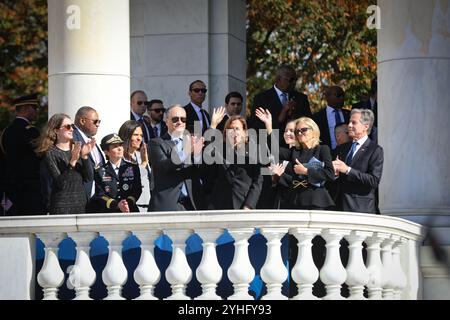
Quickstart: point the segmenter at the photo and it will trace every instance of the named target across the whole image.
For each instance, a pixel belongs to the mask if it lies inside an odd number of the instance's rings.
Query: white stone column
[[[124,231],[107,231],[100,234],[107,240],[109,244],[108,248],[109,252],[107,263],[102,273],[102,279],[108,290],[108,295],[104,300],[125,300],[121,295],[122,286],[127,282],[128,273],[122,258],[122,243],[130,234],[130,232]]]
[[[64,280],[64,274],[60,266],[58,258],[59,243],[66,237],[66,233],[42,233],[36,235],[45,244],[45,256],[43,265],[37,276],[37,280],[39,284],[43,289],[44,295],[43,300],[58,300],[58,290]]]
[[[248,246],[248,239],[253,235],[254,229],[252,228],[234,228],[228,230],[230,234],[235,240],[234,244],[235,250],[233,260],[227,272],[228,277],[233,284],[234,290],[234,294],[227,298],[229,300],[253,300],[253,297],[248,293],[249,283],[255,278],[255,271],[249,259]]]
[[[282,285],[288,276],[288,271],[283,263],[281,253],[281,238],[288,232],[288,228],[261,228],[261,233],[267,240],[267,253],[265,262],[260,272],[262,280],[265,282],[267,289],[267,294],[260,299],[262,300],[287,300],[288,298],[281,293]]]
[[[392,258],[395,275],[394,278],[394,300],[402,300],[402,293],[407,283],[406,275],[402,268],[400,255],[400,251],[403,246],[407,243],[407,239],[402,237],[398,237],[393,245],[392,254]]]
[[[73,118],[78,108],[82,106],[91,106],[97,110],[102,121],[97,136],[100,140],[103,136],[112,132],[116,132],[122,123],[129,119],[130,71],[130,53],[129,0],[97,0],[93,1],[81,0],[48,0],[49,99],[49,116],[61,112],[66,113]]]
[[[450,187],[450,168],[449,163],[450,149],[445,146],[450,145],[450,128],[448,124],[450,117],[450,42],[449,31],[450,12],[448,1],[400,0],[377,0],[381,10],[381,28],[378,32],[378,119],[379,126],[378,135],[380,144],[384,149],[384,166],[380,189],[380,209],[382,213],[402,217],[423,224],[431,217],[435,217],[437,223],[435,231],[442,236],[443,244],[450,244],[450,230],[448,223],[450,216],[450,197],[448,196]]]
[[[194,299],[199,300],[221,300],[221,297],[216,294],[217,283],[219,283],[222,278],[223,271],[218,261],[216,251],[216,244],[215,242],[219,236],[223,233],[223,229],[196,229],[195,231],[202,239],[203,252],[201,261],[196,271],[196,276],[202,287],[202,294]]]
[[[318,298],[312,294],[313,284],[319,279],[319,272],[313,260],[312,253],[312,239],[318,234],[320,234],[320,230],[296,228],[290,232],[298,239],[298,253],[297,260],[291,272],[292,278],[297,284],[299,294],[292,298],[292,300],[317,300]]]
[[[384,240],[381,245],[381,259],[383,267],[382,270],[382,285],[383,289],[382,293],[383,299],[388,300],[392,300],[394,297],[394,282],[395,284],[394,275],[394,270],[392,260],[392,246],[395,241],[392,237],[388,237],[390,238]]]
[[[350,235],[344,237],[349,243],[349,258],[348,263],[346,268],[347,276],[346,283],[349,287],[350,294],[349,299],[354,300],[363,300],[365,299],[363,295],[364,290],[364,286],[369,282],[369,273],[364,263],[362,253],[362,242],[372,233],[366,232],[356,231],[352,231]]]
[[[367,269],[369,273],[369,281],[367,285],[369,299],[374,300],[382,300],[382,279],[383,265],[381,259],[381,250],[380,245],[383,240],[388,236],[387,234],[373,233],[373,235],[366,239],[367,249]]]
[[[92,300],[89,296],[90,287],[93,285],[96,279],[96,273],[91,264],[89,255],[90,247],[90,243],[98,236],[98,232],[74,232],[67,235],[76,243],[76,249],[77,253],[74,265],[68,268],[69,276],[67,280],[67,287],[70,289],[75,289],[76,295],[75,300]]]
[[[167,107],[176,103],[184,105],[190,101],[187,93],[189,83],[198,79],[206,83],[208,90],[204,104],[211,112],[213,108],[224,104],[224,98],[229,91],[239,91],[245,98],[246,82],[246,2],[241,0],[222,0],[218,1],[202,0],[183,0],[173,1],[151,0],[130,0],[131,21],[131,90],[144,89],[150,99],[162,99]]]
[[[172,241],[172,255],[170,263],[165,272],[166,279],[171,285],[172,295],[165,299],[170,300],[191,300],[185,293],[187,284],[189,283],[192,278],[192,271],[187,261],[185,250],[185,242],[187,239],[193,232],[192,230],[172,229],[164,230],[164,232]]]
[[[320,279],[325,285],[327,293],[323,300],[338,300],[343,299],[340,292],[341,286],[345,281],[347,276],[346,271],[342,264],[339,251],[340,245],[340,241],[348,232],[340,230],[335,230],[327,229],[320,234],[326,240],[326,258],[323,266],[320,271]]]
[[[153,294],[154,287],[160,280],[161,273],[154,258],[154,240],[162,233],[158,230],[147,230],[143,231],[134,231],[133,233],[141,242],[141,254],[139,263],[134,272],[134,278],[140,289],[140,296],[135,300],[158,300]]]

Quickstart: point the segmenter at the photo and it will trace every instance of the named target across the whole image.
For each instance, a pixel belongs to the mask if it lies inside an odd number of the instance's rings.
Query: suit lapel
[[[117,181],[118,179],[118,177],[115,170],[113,168],[111,163],[109,162],[108,162],[106,167],[106,171],[108,172],[111,177],[114,177]],[[119,170],[120,172],[120,169]]]
[[[352,160],[351,164],[356,163],[357,163],[360,158],[364,156],[364,155],[368,149],[371,141],[369,137],[365,142],[358,150],[354,156]]]

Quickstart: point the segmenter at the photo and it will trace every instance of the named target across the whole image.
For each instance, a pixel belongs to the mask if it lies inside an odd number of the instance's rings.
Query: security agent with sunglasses
[[[41,196],[39,170],[40,164],[40,160],[33,150],[34,146],[33,143],[40,135],[39,129],[31,124],[37,119],[38,111],[40,106],[39,95],[37,93],[23,96],[13,101],[16,113],[16,117],[13,121],[3,132],[0,137],[0,155],[1,169],[0,178],[1,182],[0,187],[1,197],[5,191],[7,197],[12,203],[12,207],[7,211],[1,212],[0,214],[16,215],[25,214],[39,214],[43,213],[44,207]]]
[[[95,135],[97,134],[101,121],[97,112],[94,108],[88,106],[84,106],[79,108],[75,116],[73,136],[73,141],[81,141],[82,145],[90,142],[93,138],[95,141]],[[91,163],[91,167],[93,171],[97,168],[103,166],[106,162],[102,151],[96,142],[88,157]],[[89,199],[95,194],[95,182],[91,180],[84,183],[84,186],[87,198]],[[93,210],[88,202],[87,212],[93,212]]]
[[[208,112],[206,111],[204,106],[202,105],[206,97],[207,90],[206,86],[204,82],[200,80],[195,80],[189,85],[189,89],[188,94],[190,98],[190,102],[184,108],[186,112],[186,116],[187,120],[186,127],[189,132],[194,133],[194,126],[195,122],[200,122],[202,136],[211,124],[211,118]]]
[[[134,164],[123,159],[123,140],[116,134],[109,134],[102,139],[101,146],[107,157],[108,161],[105,165],[95,170],[96,191],[91,201],[98,212],[139,212],[136,202],[140,197],[142,190],[142,186],[140,176],[140,171],[138,165]]]
[[[167,126],[163,120],[164,116],[165,109],[162,101],[157,99],[153,99],[147,103],[147,113],[150,117],[144,117],[150,129],[150,139],[156,138],[164,135],[167,131]]]
[[[144,142],[148,145],[151,135],[150,131],[151,129],[144,119],[144,114],[145,114],[148,102],[147,100],[147,96],[145,92],[141,90],[136,90],[131,94],[130,99],[130,120],[134,120],[140,122],[143,133]]]
[[[321,135],[320,136],[321,144],[329,146],[330,150],[334,150],[337,145],[334,131],[335,127],[343,123],[348,123],[350,115],[350,110],[343,109],[345,98],[345,92],[340,86],[336,86],[325,87],[324,95],[327,102],[327,107],[318,112],[313,115],[313,119],[319,127]]]
[[[175,211],[196,210],[200,207],[194,197],[194,188],[197,196],[199,196],[201,191],[200,182],[198,178],[200,168],[195,163],[201,153],[203,146],[203,138],[196,138],[186,134],[186,110],[180,105],[174,105],[167,112],[166,123],[169,131],[163,136],[151,140],[149,148],[149,157],[153,174],[153,188],[150,202],[149,211]]]

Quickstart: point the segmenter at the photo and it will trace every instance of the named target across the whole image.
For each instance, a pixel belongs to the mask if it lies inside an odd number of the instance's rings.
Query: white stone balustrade
[[[312,288],[320,275],[328,294],[322,299],[343,299],[340,290],[344,282],[349,286],[350,294],[349,299],[364,299],[363,292],[367,288],[369,299],[417,299],[417,291],[414,283],[409,283],[410,279],[416,279],[419,275],[412,274],[410,270],[418,270],[418,254],[412,252],[424,235],[420,225],[402,219],[383,216],[342,212],[287,210],[254,211],[250,213],[241,211],[168,212],[117,214],[99,214],[64,216],[16,217],[0,217],[0,248],[11,245],[17,253],[11,261],[27,263],[34,258],[34,250],[29,249],[30,237],[34,236],[42,240],[45,246],[45,257],[43,265],[36,278],[43,291],[44,299],[57,299],[59,290],[65,279],[58,260],[58,245],[68,235],[76,244],[77,256],[68,276],[67,288],[75,290],[75,300],[90,299],[93,295],[91,287],[95,281],[96,274],[91,264],[89,254],[89,243],[100,233],[109,244],[108,260],[101,274],[101,278],[108,291],[107,299],[124,299],[122,288],[128,278],[128,272],[122,259],[122,242],[132,232],[141,242],[141,254],[139,262],[133,273],[134,279],[139,286],[140,294],[136,299],[162,299],[153,292],[164,271],[173,292],[167,299],[193,299],[185,293],[194,272],[188,263],[185,251],[185,242],[194,231],[203,241],[202,260],[195,271],[203,292],[195,299],[219,299],[220,282],[225,273],[233,285],[234,291],[222,296],[226,299],[254,299],[249,293],[249,284],[255,277],[255,270],[249,257],[253,254],[248,241],[258,229],[267,240],[267,252],[260,275],[267,288],[267,293],[262,299],[286,299],[286,294],[280,290],[287,279],[288,272],[282,260],[280,239],[289,231],[298,239],[298,256],[291,275],[300,292],[292,299],[318,299],[313,294]],[[13,271],[30,269],[9,266],[0,270],[0,300],[12,297],[10,291],[20,279],[30,279],[28,284],[29,292],[22,292],[23,298],[34,297],[34,269],[19,277]],[[154,259],[154,241],[163,232],[173,241],[171,262],[165,271]],[[216,242],[226,228],[234,239],[234,256],[230,266],[226,269],[220,263],[216,251]],[[315,264],[312,257],[312,240],[318,234],[326,240],[326,260],[320,271]],[[349,258],[346,268],[342,265],[339,249],[339,241],[345,237],[349,243]],[[367,245],[367,263],[363,264],[362,249],[363,240]],[[0,260],[9,261],[5,255],[0,250]]]

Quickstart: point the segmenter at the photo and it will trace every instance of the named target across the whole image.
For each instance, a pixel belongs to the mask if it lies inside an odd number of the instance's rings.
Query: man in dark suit
[[[256,94],[255,96],[249,121],[249,127],[256,129],[265,129],[265,125],[256,117],[255,113],[256,109],[260,107],[269,110],[272,116],[272,128],[280,130],[280,145],[286,146],[283,137],[283,132],[288,121],[304,116],[311,117],[311,112],[308,99],[305,94],[295,91],[295,85],[298,78],[294,69],[288,65],[283,65],[276,70],[275,83],[273,87],[263,92]]]
[[[150,140],[149,157],[152,167],[153,189],[149,207],[149,211],[174,211],[197,210],[197,206],[193,189],[198,182],[197,178],[198,170],[197,166],[193,164],[191,155],[194,154],[194,163],[199,162],[203,145],[203,138],[192,137],[185,135],[186,123],[186,110],[180,105],[174,105],[168,111],[166,122],[168,131],[164,136]]]
[[[31,215],[44,213],[44,203],[41,195],[40,178],[40,160],[34,151],[34,142],[40,135],[39,130],[30,123],[37,119],[39,105],[38,94],[31,94],[19,98],[14,101],[16,117],[12,123],[6,128],[1,136],[0,145],[3,156],[2,177],[6,198],[11,200],[13,206],[3,213],[10,215]],[[5,204],[10,202],[5,201]]]
[[[377,79],[376,77],[372,80],[371,85],[370,94],[368,98],[361,101],[353,105],[352,109],[369,109],[373,111],[374,115],[374,123],[373,127],[369,136],[374,142],[377,142],[377,126],[378,128],[377,119]]]
[[[143,138],[145,143],[148,144],[150,137],[150,131],[151,129],[144,119],[144,114],[146,111],[146,105],[148,104],[147,100],[147,96],[144,91],[140,90],[136,90],[131,94],[130,101],[130,120],[135,120],[139,122],[141,126],[143,133]]]
[[[154,100],[149,101],[147,105],[147,114],[150,116],[144,116],[147,124],[150,129],[150,139],[156,138],[161,136],[167,133],[167,126],[163,120],[165,109],[162,101],[157,99],[152,99]]]
[[[335,172],[339,174],[338,181],[339,187],[338,204],[338,208],[344,211],[373,213],[377,213],[376,194],[376,189],[378,186],[381,178],[383,165],[383,149],[368,137],[374,121],[374,116],[372,111],[367,109],[352,109],[348,128],[348,132],[352,141],[339,146],[337,150],[338,157],[333,163]]]
[[[333,152],[337,145],[334,131],[335,127],[348,122],[350,111],[343,109],[345,98],[345,92],[340,86],[331,86],[330,87],[326,87],[324,92],[327,103],[327,107],[318,112],[313,115],[313,119],[319,127],[321,144],[328,145]]]
[[[209,114],[202,105],[206,97],[207,90],[206,86],[204,82],[200,80],[196,80],[190,84],[188,94],[190,97],[190,102],[184,108],[186,112],[186,116],[187,120],[186,127],[189,132],[194,133],[195,129],[195,122],[199,122],[202,135],[210,126],[211,122],[211,118]]]
[[[305,94],[295,91],[295,85],[298,78],[294,68],[288,65],[282,65],[276,70],[275,83],[273,87],[263,92],[259,93],[255,96],[249,121],[249,127],[257,130],[261,129],[265,129],[265,124],[256,117],[256,109],[261,107],[269,110],[272,116],[272,126],[274,130],[279,130],[279,146],[288,147],[283,139],[283,135],[287,122],[303,116],[311,117],[311,112],[308,99]],[[273,192],[271,176],[265,174],[261,195],[257,207],[259,209],[273,209],[275,200],[275,193]],[[277,148],[272,145],[271,148]]]
[[[236,115],[240,115],[242,111],[243,102],[243,98],[241,94],[238,92],[234,91],[229,93],[228,93],[225,98],[225,109],[226,113],[221,121],[217,126],[217,130],[223,131],[223,130],[228,119],[232,116]]]
[[[75,116],[74,124],[73,139],[75,141],[80,141],[84,144],[90,142],[93,138],[95,141],[95,135],[96,135],[101,122],[97,112],[94,108],[88,106],[84,106],[79,108]],[[102,167],[105,163],[105,158],[97,142],[89,154],[89,159],[91,163],[91,167],[94,172],[96,168]],[[84,183],[85,192],[88,200],[95,194],[95,182],[92,180]],[[88,202],[87,212],[93,212],[94,208],[90,208],[90,203]]]

